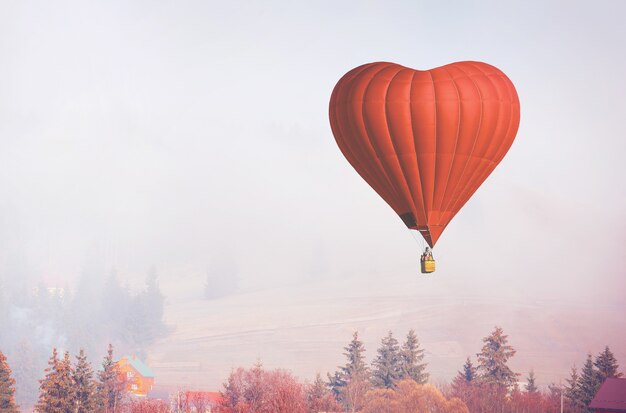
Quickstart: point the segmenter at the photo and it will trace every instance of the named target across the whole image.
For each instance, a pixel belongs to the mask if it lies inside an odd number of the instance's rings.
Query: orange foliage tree
[[[363,409],[363,413],[470,413],[467,407],[460,399],[456,398],[446,399],[440,391],[431,384],[421,385],[412,380],[404,380],[397,383],[397,387],[393,390],[389,389],[382,390],[380,389],[367,392],[365,405]]]
[[[214,403],[210,396],[207,392],[197,391],[191,391],[187,390],[189,391],[185,391],[179,395],[179,409],[183,412],[203,412],[213,407],[214,408]]]

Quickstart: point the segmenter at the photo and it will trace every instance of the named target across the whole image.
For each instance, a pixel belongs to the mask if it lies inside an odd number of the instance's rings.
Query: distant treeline
[[[113,360],[113,349],[110,345],[99,372],[94,373],[82,350],[77,355],[74,364],[68,351],[61,358],[54,349],[39,385],[36,411],[43,413],[62,412],[133,413],[198,412],[210,408],[212,413],[314,413],[325,412],[398,413],[443,412],[447,413],[516,412],[548,413],[560,411],[562,400],[565,413],[591,413],[587,406],[605,379],[611,377],[621,377],[617,361],[608,346],[596,356],[588,355],[580,374],[574,367],[565,387],[553,383],[543,390],[536,385],[534,370],[530,370],[520,388],[520,374],[511,370],[507,363],[516,353],[501,328],[497,327],[483,339],[483,345],[473,363],[470,356],[450,384],[430,385],[424,355],[414,330],[409,331],[401,345],[390,332],[383,338],[371,364],[365,363],[365,348],[356,331],[344,351],[346,363],[324,379],[319,372],[312,383],[302,383],[287,370],[265,370],[260,361],[251,368],[235,368],[224,383],[219,401],[199,391],[181,391],[171,395],[169,400],[136,399],[125,392],[126,385]],[[12,374],[5,357],[0,352],[0,408],[7,413],[17,412]]]
[[[24,283],[4,281],[4,288],[0,288],[0,350],[4,351],[13,368],[13,375],[16,380],[16,398],[18,403],[25,406],[32,405],[37,401],[38,383],[52,347],[62,348],[75,355],[82,349],[92,360],[103,353],[102,343],[111,343],[123,354],[134,354],[144,357],[150,345],[157,339],[166,335],[168,330],[163,321],[164,298],[157,283],[157,274],[155,270],[149,271],[144,288],[136,293],[131,293],[128,287],[121,284],[115,272],[106,275],[99,271],[84,271],[74,288],[42,282],[27,288]]]

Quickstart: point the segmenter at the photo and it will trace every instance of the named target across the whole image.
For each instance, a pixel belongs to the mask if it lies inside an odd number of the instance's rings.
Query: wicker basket
[[[422,260],[421,263],[421,272],[424,273],[430,273],[434,272],[436,267],[435,262],[435,260],[431,259],[429,260]]]

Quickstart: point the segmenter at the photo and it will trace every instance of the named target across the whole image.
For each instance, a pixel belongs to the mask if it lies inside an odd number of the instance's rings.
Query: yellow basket
[[[421,272],[424,273],[430,273],[434,272],[436,267],[435,264],[435,260],[423,260],[421,263]]]

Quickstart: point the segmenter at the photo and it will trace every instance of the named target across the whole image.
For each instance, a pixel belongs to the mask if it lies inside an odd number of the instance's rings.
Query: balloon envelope
[[[466,61],[454,63],[426,71],[413,70],[393,63],[381,62],[366,64],[351,70],[340,79],[332,92],[329,111],[331,127],[339,148],[350,163],[363,178],[397,213],[408,228],[418,230],[432,248],[450,221],[500,162],[512,144],[519,126],[520,114],[519,100],[513,84],[503,72],[487,63]]]

